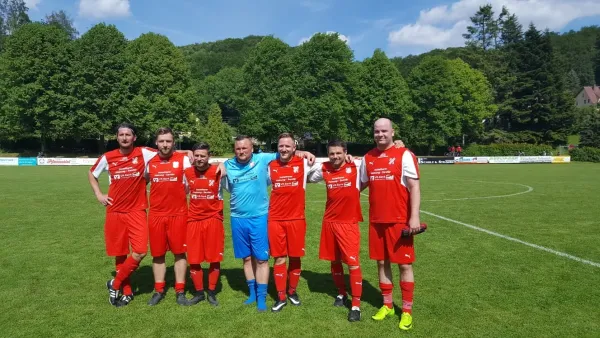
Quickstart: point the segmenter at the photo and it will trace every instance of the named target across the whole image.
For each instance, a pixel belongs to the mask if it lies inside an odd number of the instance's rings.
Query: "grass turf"
[[[298,291],[303,303],[301,307],[288,306],[280,313],[257,313],[255,307],[242,305],[247,289],[239,260],[233,260],[229,224],[226,220],[226,250],[218,296],[221,306],[214,309],[205,302],[192,307],[181,307],[175,304],[172,268],[168,270],[167,281],[171,287],[167,297],[158,307],[146,306],[154,287],[149,256],[132,277],[137,298],[127,307],[117,309],[108,304],[105,283],[114,270],[114,260],[105,256],[103,238],[104,209],[96,202],[87,182],[85,167],[0,167],[0,239],[0,278],[3,282],[0,291],[0,326],[5,337],[58,336],[80,337],[123,336],[141,337],[156,336],[184,337],[193,336],[237,337],[266,336],[388,336],[400,333],[397,318],[374,323],[370,318],[381,304],[375,263],[368,259],[367,223],[362,223],[363,305],[361,322],[350,323],[346,321],[347,310],[332,307],[335,293],[327,262],[318,260],[318,246],[325,196],[324,185],[309,185],[307,196],[307,254]],[[503,239],[422,213],[422,220],[429,224],[429,230],[416,238],[416,242],[414,328],[409,335],[419,337],[519,336],[526,337],[596,336],[600,330],[600,272],[599,268]],[[422,210],[596,262],[600,262],[598,213],[600,182],[600,164],[571,163],[564,165],[508,165],[422,166]],[[399,305],[398,271],[394,268],[394,300]],[[271,280],[269,306],[274,302],[274,287]],[[514,195],[500,198],[479,198],[499,195]],[[364,216],[367,220],[367,203],[363,203]]]

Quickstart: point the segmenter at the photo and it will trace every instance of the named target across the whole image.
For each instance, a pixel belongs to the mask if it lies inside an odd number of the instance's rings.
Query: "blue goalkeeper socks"
[[[249,289],[249,295],[248,299],[243,303],[246,305],[248,305],[253,303],[256,302],[256,283],[254,279],[252,280],[247,280],[247,284]]]
[[[267,288],[268,284],[257,284],[257,293],[256,297],[257,301],[257,307],[258,311],[262,312],[267,311],[266,299],[267,295]]]

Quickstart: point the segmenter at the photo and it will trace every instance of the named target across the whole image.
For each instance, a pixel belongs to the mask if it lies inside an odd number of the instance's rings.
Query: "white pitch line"
[[[458,224],[469,228],[475,230],[491,235],[511,241],[525,245],[536,249],[550,253],[576,261],[582,263],[596,267],[600,269],[600,263],[595,262],[588,260],[559,251],[535,244],[531,243],[515,238],[495,232],[482,228],[462,222],[429,212],[427,211],[421,210],[422,213],[444,220],[450,222]]]
[[[563,257],[585,264],[600,268],[600,263],[588,260],[559,251],[535,244],[531,243],[515,238],[495,232],[482,228],[452,219],[439,215],[423,210],[420,212],[443,220],[461,225],[462,225],[471,229],[486,233],[487,234],[501,238],[521,244],[562,257]],[[361,192],[362,195],[367,196],[368,195]]]

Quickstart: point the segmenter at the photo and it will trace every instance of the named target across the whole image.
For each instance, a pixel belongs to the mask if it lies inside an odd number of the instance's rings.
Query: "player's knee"
[[[243,259],[244,264],[251,264],[252,262],[252,257],[250,256],[248,256],[244,258]]]
[[[360,268],[360,266],[348,266],[349,270],[355,270]]]
[[[140,261],[146,256],[146,252],[140,253],[138,253],[134,252],[133,254],[132,252],[132,257],[137,261],[139,262]]]
[[[260,266],[268,264],[268,260],[258,260],[258,258],[256,261],[258,266],[259,264]]]
[[[275,265],[279,265],[287,263],[286,262],[286,257],[276,257],[275,260]],[[291,261],[291,258],[290,259]]]
[[[386,261],[382,260],[378,260],[377,262],[378,266],[381,266],[382,267],[386,265]]]
[[[399,268],[401,272],[408,272],[412,271],[412,264],[399,264]]]
[[[184,253],[180,254],[176,254],[174,255],[175,261],[186,260],[186,254]],[[164,260],[164,255],[163,258]]]

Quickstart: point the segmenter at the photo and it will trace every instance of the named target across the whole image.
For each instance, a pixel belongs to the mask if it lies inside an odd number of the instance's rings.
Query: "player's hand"
[[[411,217],[409,221],[410,233],[414,235],[415,234],[419,231],[421,227],[421,223],[419,217]]]
[[[350,163],[354,162],[354,159],[352,155],[348,154],[346,156],[346,163]]]
[[[227,172],[225,168],[225,166],[223,162],[218,162],[216,173],[217,175],[220,174],[222,176],[226,176]]]
[[[113,199],[107,195],[101,195],[103,194],[96,196],[98,200],[101,204],[105,206],[112,205]]]
[[[394,141],[394,144],[396,148],[404,148],[405,146],[405,145],[402,140],[398,140]]]

